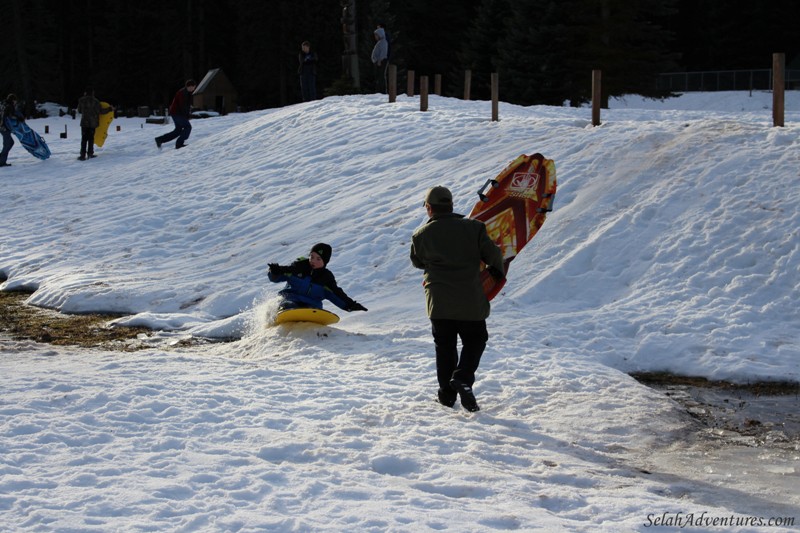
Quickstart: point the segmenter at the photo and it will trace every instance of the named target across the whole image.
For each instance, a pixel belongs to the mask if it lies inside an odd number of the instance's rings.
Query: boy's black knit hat
[[[323,262],[327,265],[331,258],[332,254],[332,247],[325,243],[317,243],[311,248],[311,252],[315,252],[322,258]]]

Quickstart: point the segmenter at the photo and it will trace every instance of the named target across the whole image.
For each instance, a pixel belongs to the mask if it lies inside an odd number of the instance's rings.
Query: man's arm
[[[494,277],[499,278],[504,277],[504,261],[501,249],[491,240],[486,230],[485,225],[481,224],[479,242],[481,258]]]

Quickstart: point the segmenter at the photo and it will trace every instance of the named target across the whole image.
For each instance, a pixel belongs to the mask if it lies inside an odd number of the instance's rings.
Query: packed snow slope
[[[591,128],[588,109],[500,105],[500,122],[490,122],[490,103],[432,97],[426,114],[412,97],[390,104],[380,95],[333,98],[280,109],[196,121],[186,149],[157,151],[153,139],[164,127],[121,118],[95,160],[78,162],[77,120],[56,118],[30,121],[40,133],[49,124],[52,158],[38,162],[15,145],[7,168],[1,169],[4,231],[0,239],[1,290],[35,289],[28,302],[66,312],[111,311],[131,315],[116,322],[152,326],[152,347],[132,353],[66,348],[0,339],[0,530],[50,532],[463,531],[794,531],[800,514],[797,450],[777,426],[767,447],[743,438],[734,449],[718,442],[719,431],[699,427],[675,402],[633,380],[625,371],[661,370],[735,380],[798,379],[800,100],[787,93],[787,128],[772,128],[768,94],[695,95],[660,103],[629,98],[603,113],[603,126]],[[444,184],[455,192],[457,211],[468,212],[481,184],[519,154],[537,151],[555,160],[560,181],[554,209],[541,231],[513,263],[505,290],[493,302],[490,335],[475,387],[481,411],[473,414],[435,404],[435,365],[419,272],[408,262],[409,236],[424,221],[423,194],[431,185]],[[291,261],[320,240],[334,246],[331,268],[343,288],[370,311],[348,314],[335,327],[268,326],[279,286],[267,282],[266,263]],[[176,341],[192,336],[229,337],[235,342],[185,345]]]
[[[14,166],[3,169],[5,234],[0,242],[0,272],[8,278],[0,289],[36,289],[28,303],[67,312],[104,311],[134,315],[122,322],[210,337],[242,337],[253,322],[255,309],[278,291],[265,277],[267,262],[290,262],[319,240],[331,243],[335,251],[330,266],[341,286],[371,312],[345,316],[342,329],[393,332],[397,337],[425,322],[420,275],[408,262],[409,236],[425,220],[421,202],[426,188],[440,183],[453,189],[457,211],[469,212],[481,184],[521,153],[540,152],[556,161],[559,185],[554,209],[541,232],[513,264],[506,290],[495,302],[491,328],[533,350],[543,344],[625,370],[664,370],[730,379],[799,379],[800,297],[800,150],[797,93],[788,92],[788,127],[772,128],[766,93],[703,94],[706,111],[668,111],[669,102],[643,101],[662,110],[627,109],[629,98],[603,114],[601,127],[591,127],[587,109],[501,105],[500,122],[490,122],[486,103],[433,97],[429,112],[419,112],[417,99],[402,97],[393,105],[378,95],[333,98],[285,108],[195,121],[189,149],[157,151],[152,138],[165,127],[142,124],[142,119],[124,119],[94,161],[75,161],[79,139],[48,136],[54,157],[39,163],[18,147],[11,153]],[[35,128],[61,132],[65,121],[77,137],[77,123],[68,118],[30,121]],[[686,96],[687,107],[701,107]]]

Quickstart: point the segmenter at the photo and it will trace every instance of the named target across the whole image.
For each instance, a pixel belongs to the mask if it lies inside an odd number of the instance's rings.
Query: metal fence
[[[708,71],[672,73],[659,74],[657,82],[659,89],[675,92],[746,90],[772,90],[773,73],[771,69],[761,69],[759,70]],[[785,70],[785,90],[800,89],[800,70]]]

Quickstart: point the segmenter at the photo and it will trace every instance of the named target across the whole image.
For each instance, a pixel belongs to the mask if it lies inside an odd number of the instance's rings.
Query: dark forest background
[[[0,11],[5,38],[0,57],[0,94],[17,93],[21,100],[50,101],[73,107],[87,85],[93,86],[98,97],[123,107],[165,106],[187,77],[200,80],[210,68],[222,68],[239,92],[239,104],[244,110],[283,106],[300,101],[297,67],[300,42],[308,39],[319,56],[318,95],[373,91],[375,72],[369,58],[373,44],[372,32],[378,23],[385,23],[391,37],[392,62],[398,66],[399,85],[404,92],[406,70],[415,70],[416,76],[442,74],[445,95],[461,96],[465,68],[473,71],[472,98],[487,99],[489,73],[500,72],[501,100],[522,104],[577,104],[590,99],[591,69],[602,69],[605,96],[632,93],[661,97],[654,76],[660,72],[771,68],[772,52],[785,52],[787,64],[797,60],[800,53],[800,3],[796,0],[363,0],[355,0],[360,88],[343,78],[342,55],[344,48],[342,9],[349,0],[239,0],[228,2],[209,0],[0,0]]]

